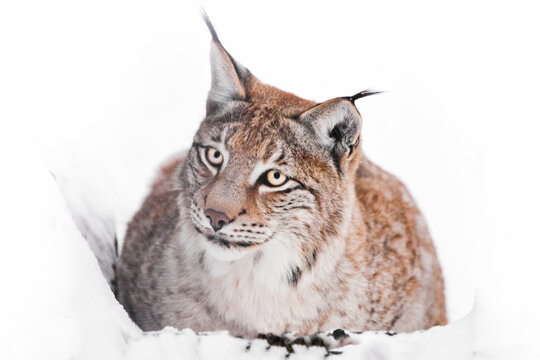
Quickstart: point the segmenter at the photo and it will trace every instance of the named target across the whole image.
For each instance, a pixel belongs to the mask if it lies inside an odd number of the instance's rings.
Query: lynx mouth
[[[229,241],[217,235],[213,234],[206,235],[206,237],[210,242],[226,248],[245,248],[255,246],[259,246],[263,243],[258,242],[244,241]]]
[[[252,248],[257,247],[262,245],[268,241],[270,237],[261,241],[256,241],[234,240],[228,240],[221,236],[215,233],[210,233],[207,231],[203,231],[200,227],[193,223],[195,229],[198,233],[202,235],[212,244],[216,245],[221,248],[226,249],[241,249]]]

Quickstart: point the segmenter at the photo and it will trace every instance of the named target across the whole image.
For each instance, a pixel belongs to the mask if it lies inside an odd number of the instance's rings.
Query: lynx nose
[[[231,222],[230,218],[224,213],[213,209],[206,209],[205,211],[205,215],[210,221],[212,228],[216,231],[220,230],[223,226]]]

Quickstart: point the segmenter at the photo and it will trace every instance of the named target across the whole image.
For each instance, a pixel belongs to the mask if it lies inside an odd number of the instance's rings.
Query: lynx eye
[[[262,182],[266,185],[272,187],[278,187],[284,184],[288,181],[288,177],[273,168],[262,175]]]
[[[207,147],[205,153],[206,159],[209,163],[211,165],[215,167],[218,167],[223,163],[224,159],[223,154],[214,148],[212,147]]]

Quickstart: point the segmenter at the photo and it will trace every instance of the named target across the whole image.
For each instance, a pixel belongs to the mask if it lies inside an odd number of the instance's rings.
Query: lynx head
[[[211,255],[223,260],[235,260],[247,254],[286,251],[297,254],[298,263],[312,264],[319,249],[327,239],[338,234],[348,213],[349,197],[354,186],[354,174],[362,157],[359,145],[362,119],[351,98],[337,98],[321,103],[305,100],[261,82],[244,67],[229,55],[220,42],[211,24],[207,21],[213,36],[211,44],[211,59],[212,81],[207,101],[207,114],[195,136],[182,175],[184,187],[183,207],[189,211],[188,220],[198,232],[204,235],[205,246]]]

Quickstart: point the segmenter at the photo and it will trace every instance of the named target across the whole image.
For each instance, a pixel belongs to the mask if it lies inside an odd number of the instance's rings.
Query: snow
[[[540,173],[537,156],[540,152],[538,90],[540,57],[534,43],[538,28],[534,11],[524,1],[507,5],[495,2],[415,2],[352,2],[335,5],[313,2],[273,2],[269,4],[208,2],[204,4],[228,50],[264,81],[311,99],[322,100],[371,87],[388,91],[358,102],[364,121],[363,145],[369,157],[403,179],[422,208],[435,241],[445,275],[450,325],[426,331],[392,336],[381,333],[350,334],[349,345],[337,348],[330,335],[323,336],[340,354],[329,358],[404,359],[540,359],[537,343],[540,312],[538,213]],[[0,359],[228,359],[249,358],[282,359],[288,350],[261,339],[250,342],[224,333],[197,334],[188,329],[165,329],[156,333],[144,333],[131,321],[110,290],[115,235],[121,245],[127,222],[137,209],[159,164],[174,152],[187,148],[204,112],[205,95],[209,85],[208,51],[209,37],[194,5],[171,1],[103,2],[5,2],[0,5],[0,125],[0,214],[2,239],[0,243],[0,319]],[[325,357],[326,348],[294,345],[293,359]]]

